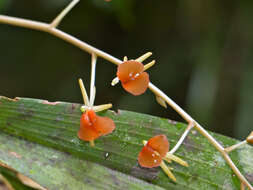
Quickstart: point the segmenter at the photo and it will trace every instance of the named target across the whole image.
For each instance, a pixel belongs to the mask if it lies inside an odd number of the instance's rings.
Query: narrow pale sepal
[[[170,179],[172,179],[175,183],[176,181],[176,179],[172,172],[170,170],[164,162],[162,161],[160,165],[160,166]]]
[[[156,96],[156,100],[162,107],[167,108],[167,104],[166,103],[160,96]]]
[[[155,64],[155,60],[151,61],[151,62],[146,64],[145,66],[144,64],[144,71],[148,69],[154,65]]]
[[[78,79],[80,87],[84,102],[86,106],[90,106],[90,102],[88,97],[87,92],[83,83],[82,79],[80,77],[79,81]]]
[[[106,110],[111,108],[112,106],[112,104],[108,103],[110,104],[104,104],[96,106],[93,106],[92,109],[96,112],[98,112]]]
[[[189,166],[187,162],[176,156],[172,154],[168,153],[166,155],[166,159],[172,160],[178,163],[183,166],[188,167]]]
[[[152,52],[148,52],[138,58],[136,59],[135,60],[135,61],[140,62],[142,62],[152,55]]]
[[[164,160],[169,163],[171,163],[173,161],[165,156],[163,159]]]

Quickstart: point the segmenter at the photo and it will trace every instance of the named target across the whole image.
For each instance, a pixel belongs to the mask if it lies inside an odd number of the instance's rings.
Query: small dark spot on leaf
[[[84,183],[91,184],[92,182],[89,178],[85,177],[84,182]]]
[[[71,115],[73,113],[77,105],[72,103],[71,108]]]
[[[186,148],[187,151],[192,151],[193,152],[198,150],[194,147],[198,146],[202,146],[201,145],[197,145],[193,140],[191,140],[189,136],[187,136],[184,141],[184,143],[183,143]]]
[[[26,120],[30,118],[34,115],[34,111],[30,110],[28,110],[22,109],[24,110],[20,111],[21,114],[19,116],[21,119]]]
[[[37,162],[39,159],[35,157],[32,157],[32,160],[29,162]]]
[[[67,106],[66,107],[64,112],[68,114],[72,114],[76,113],[76,108],[80,107],[80,105],[78,104],[73,103]],[[78,109],[78,113],[82,113],[79,111]]]
[[[223,148],[225,146],[224,143],[219,140],[216,139],[221,146],[222,144]]]
[[[191,182],[197,180],[198,180],[198,176],[200,175],[196,174],[192,174],[191,178]]]
[[[71,153],[67,151],[65,151],[65,154],[69,156],[71,155]]]
[[[118,179],[113,172],[112,174],[111,172],[111,176],[113,181],[115,185],[120,185],[120,183]]]
[[[11,123],[9,122],[6,123],[7,126],[11,126]]]
[[[253,183],[253,173],[248,173],[247,175],[246,173],[246,178],[247,178],[249,182]]]
[[[50,158],[49,161],[53,166],[57,161],[56,159]]]
[[[136,166],[134,166],[131,170],[130,174],[136,177],[144,179],[151,182],[152,180],[157,179],[159,172],[160,171],[158,167],[154,168],[145,168],[138,165]]]

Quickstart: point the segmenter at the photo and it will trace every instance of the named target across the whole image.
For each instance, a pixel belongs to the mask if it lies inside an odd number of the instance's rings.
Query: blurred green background
[[[113,0],[109,2],[102,0],[82,0],[63,21],[59,28],[92,45],[116,57],[121,58],[126,55],[130,58],[135,58],[149,51],[153,52],[152,59],[156,59],[157,64],[149,70],[151,81],[167,94],[205,127],[210,130],[241,139],[247,136],[252,129],[253,119],[253,90],[252,86],[253,78],[253,52],[253,0],[238,1],[200,0],[191,1],[187,0],[173,1],[135,0]],[[46,33],[0,24],[0,94],[9,97],[27,97],[45,99],[52,101],[65,101],[82,103],[82,99],[77,80],[80,76],[84,79],[85,85],[89,87],[90,65],[90,55],[69,44]],[[146,113],[169,118],[173,120],[183,121],[171,108],[167,110],[157,104],[154,97],[150,91],[141,96],[135,97],[125,92],[119,84],[115,87],[110,86],[111,80],[115,77],[116,67],[102,59],[98,59],[96,83],[97,91],[96,104],[113,102],[113,110],[123,109]],[[50,22],[70,1],[66,0],[0,0],[0,14],[19,17],[46,22]]]

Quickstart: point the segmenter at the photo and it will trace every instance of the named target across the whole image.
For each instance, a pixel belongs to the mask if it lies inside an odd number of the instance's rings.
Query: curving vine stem
[[[73,0],[50,24],[46,23],[13,17],[2,15],[0,15],[0,23],[12,25],[41,31],[49,33],[78,47],[94,56],[100,57],[114,64],[118,65],[122,63],[122,61],[84,42],[56,28],[67,13],[69,13],[72,8],[80,1],[78,0]],[[245,186],[252,190],[253,190],[252,185],[248,181],[241,173],[235,165],[229,156],[229,152],[235,148],[228,149],[231,147],[225,148],[217,141],[198,123],[169,97],[153,84],[150,81],[149,88],[157,97],[163,99],[158,102],[163,101],[169,105],[185,120],[189,123],[189,124],[185,131],[182,135],[178,142],[175,146],[171,151],[172,154],[178,149],[191,129],[194,128],[201,134],[220,152],[227,163],[240,180],[241,182],[241,189],[244,189]],[[235,147],[235,145],[232,146]]]

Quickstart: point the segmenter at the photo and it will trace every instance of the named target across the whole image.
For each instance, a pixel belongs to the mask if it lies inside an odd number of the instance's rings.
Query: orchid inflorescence
[[[112,107],[111,103],[97,106],[94,106],[95,94],[95,79],[96,57],[93,53],[92,55],[91,70],[90,100],[85,89],[82,79],[79,79],[79,83],[85,105],[80,108],[83,113],[80,120],[80,129],[78,132],[78,137],[82,140],[89,141],[91,146],[95,146],[94,140],[101,136],[106,135],[112,132],[115,128],[114,121],[107,117],[101,117],[96,115],[95,111],[100,111],[108,109]],[[153,137],[147,141],[143,140],[143,147],[138,157],[138,161],[141,167],[151,168],[155,167],[160,166],[168,176],[170,178],[174,181],[176,181],[175,177],[171,171],[172,168],[167,167],[164,161],[171,163],[172,160],[184,166],[188,167],[187,163],[178,157],[169,152],[169,142],[164,134]],[[123,63],[118,66],[117,72],[117,76],[112,82],[113,86],[120,81],[124,89],[128,92],[134,95],[141,95],[147,90],[149,82],[149,75],[143,71],[155,64],[155,61],[153,61],[144,66],[141,62],[153,54],[149,52],[134,60],[130,60],[128,61],[125,55]]]
[[[115,85],[120,81],[124,89],[128,92],[134,95],[141,95],[149,88],[155,95],[157,101],[161,106],[166,107],[169,105],[188,122],[188,126],[172,150],[168,152],[169,144],[165,135],[160,135],[153,137],[147,141],[143,141],[144,146],[139,154],[138,159],[140,166],[146,167],[150,168],[160,166],[171,179],[175,181],[175,177],[170,170],[172,168],[167,167],[163,160],[167,162],[175,161],[184,166],[189,166],[186,162],[175,156],[174,154],[182,144],[191,129],[194,128],[210,142],[221,154],[229,166],[240,180],[242,190],[247,187],[251,190],[253,190],[252,186],[248,181],[241,173],[235,165],[229,156],[229,152],[230,152],[246,144],[253,144],[253,132],[243,141],[239,143],[226,148],[225,148],[215,139],[198,123],[162,91],[150,82],[149,77],[145,70],[154,65],[155,61],[152,61],[144,66],[142,62],[153,54],[149,52],[134,60],[128,60],[126,56],[122,61],[116,58],[60,30],[57,27],[70,10],[80,1],[78,0],[74,0],[50,23],[44,23],[23,19],[1,15],[0,16],[0,23],[3,23],[28,28],[47,32],[70,43],[91,54],[92,56],[92,69],[91,76],[90,97],[89,99],[82,81],[83,80],[79,79],[80,86],[85,104],[81,108],[82,115],[80,121],[80,129],[77,136],[82,140],[89,141],[92,146],[94,146],[94,140],[104,135],[111,133],[115,128],[115,124],[110,118],[98,116],[95,113],[101,111],[111,108],[112,104],[109,104],[94,106],[95,94],[95,68],[97,56],[101,57],[117,65],[118,65],[117,76],[110,84]]]

